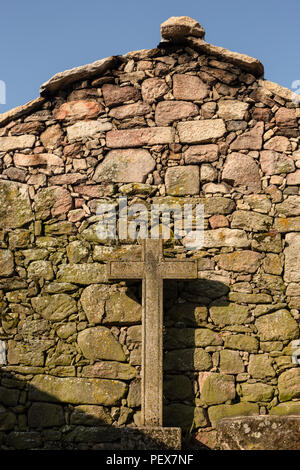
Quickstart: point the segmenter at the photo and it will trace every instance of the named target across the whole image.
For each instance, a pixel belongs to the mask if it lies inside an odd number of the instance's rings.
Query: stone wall
[[[7,347],[7,364],[1,367],[0,406],[0,440],[2,448],[119,448],[123,426],[138,426],[140,422],[141,304],[141,284],[136,282],[108,282],[105,263],[110,259],[139,259],[142,251],[136,242],[105,243],[97,237],[97,206],[102,202],[118,202],[119,195],[127,195],[129,202],[203,203],[205,210],[205,240],[202,250],[185,251],[184,241],[165,243],[165,256],[198,259],[198,281],[169,281],[165,283],[164,385],[165,425],[182,426],[185,436],[215,448],[215,424],[223,416],[300,413],[300,368],[292,361],[293,341],[299,339],[300,279],[300,180],[299,109],[292,101],[288,90],[263,80],[261,66],[252,58],[237,59],[234,54],[207,44],[197,35],[186,44],[163,41],[155,50],[135,52],[57,76],[42,88],[43,97],[0,118],[0,277],[1,339]]]

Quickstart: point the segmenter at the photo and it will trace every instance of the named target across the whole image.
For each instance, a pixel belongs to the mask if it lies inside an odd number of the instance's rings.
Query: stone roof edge
[[[0,127],[2,127],[9,123],[9,122],[22,116],[29,112],[38,110],[46,100],[45,99],[44,97],[39,97],[33,100],[32,100],[25,104],[12,109],[4,113],[0,114]]]
[[[40,86],[40,97],[39,97],[23,105],[12,109],[0,115],[0,127],[4,126],[14,119],[18,118],[41,107],[46,100],[48,94],[52,95],[60,89],[77,81],[87,79],[106,72],[110,68],[114,66],[119,62],[131,58],[137,58],[144,59],[152,57],[158,53],[160,49],[156,48],[129,52],[122,56],[111,56],[86,65],[76,67],[56,74]],[[240,67],[258,78],[263,76],[264,68],[262,64],[259,60],[246,55],[231,51],[221,47],[212,45],[199,38],[188,36],[185,39],[183,44],[219,58],[224,59],[231,63]],[[289,101],[293,101],[294,92],[276,83],[260,78],[259,84],[275,94]],[[158,47],[174,45],[168,41],[163,41]]]

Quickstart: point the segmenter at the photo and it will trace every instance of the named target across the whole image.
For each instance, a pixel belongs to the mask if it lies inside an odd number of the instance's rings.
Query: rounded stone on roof
[[[204,38],[205,34],[205,30],[203,28],[198,22],[191,18],[187,16],[182,16],[178,17],[171,17],[161,24],[161,36],[163,40],[177,41],[187,36],[193,36],[199,38]]]

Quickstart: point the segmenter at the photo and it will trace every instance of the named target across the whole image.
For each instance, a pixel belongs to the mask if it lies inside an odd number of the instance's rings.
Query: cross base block
[[[121,445],[122,450],[181,450],[181,441],[182,437],[181,428],[173,427],[139,427],[135,428],[124,428],[122,432]]]

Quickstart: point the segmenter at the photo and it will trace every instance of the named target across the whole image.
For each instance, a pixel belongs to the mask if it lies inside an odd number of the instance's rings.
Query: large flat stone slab
[[[173,427],[139,427],[137,428],[125,428],[122,433],[121,438],[121,449],[124,450],[181,450],[181,429]]]
[[[217,428],[219,445],[222,450],[300,450],[300,416],[265,416],[249,416],[230,418],[224,418],[218,421]]]

